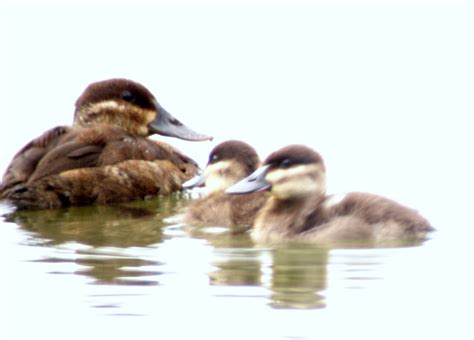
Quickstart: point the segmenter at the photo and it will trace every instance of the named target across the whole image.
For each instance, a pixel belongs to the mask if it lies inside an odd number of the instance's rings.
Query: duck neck
[[[278,223],[270,223],[266,226],[273,229],[277,228],[281,230],[277,231],[289,235],[299,234],[304,231],[317,226],[325,222],[326,218],[325,212],[323,208],[324,195],[318,194],[312,194],[307,196],[283,200],[273,197],[269,200],[267,212],[267,216],[273,216]]]

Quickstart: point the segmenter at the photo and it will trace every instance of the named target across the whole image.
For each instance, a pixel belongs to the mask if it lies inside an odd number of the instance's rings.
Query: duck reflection
[[[74,273],[95,278],[94,284],[131,285],[150,286],[157,285],[156,275],[161,275],[162,271],[151,269],[161,265],[160,261],[154,261],[130,257],[120,257],[114,256],[96,257],[94,254],[92,258],[85,257],[77,259],[76,262],[85,268]],[[149,269],[143,270],[144,266]]]
[[[218,226],[194,228],[196,227],[186,225],[185,229],[190,236],[194,238],[205,239],[214,249],[214,256],[212,264],[216,269],[208,273],[210,284],[220,286],[249,286],[261,285],[261,265],[258,250],[254,248],[254,244],[250,237],[248,226]]]
[[[324,297],[322,293],[326,288],[328,253],[328,249],[304,247],[296,248],[277,248],[269,250],[254,248],[229,249],[231,248],[216,249],[216,259],[213,263],[216,269],[208,273],[210,284],[226,286],[246,286],[265,287],[270,290],[269,305],[276,308],[312,309],[325,307]]]
[[[230,286],[262,286],[262,275],[261,264],[258,252],[248,248],[242,248],[240,249],[217,249],[217,258],[213,263],[216,269],[208,274],[211,285]]]
[[[54,245],[69,242],[75,242],[96,247],[127,247],[146,246],[162,242],[162,228],[165,224],[163,219],[176,213],[181,204],[178,196],[173,197],[161,197],[153,200],[132,202],[128,204],[112,205],[98,205],[39,211],[17,211],[4,216],[5,221],[15,223],[24,229],[33,233],[48,244]]]
[[[163,236],[164,219],[176,213],[187,202],[181,194],[168,197],[161,197],[151,200],[132,202],[118,205],[73,207],[53,210],[17,211],[3,216],[6,222],[13,222],[25,230],[32,233],[29,242],[33,245],[41,244],[49,255],[32,261],[61,264],[56,267],[62,269],[49,272],[55,274],[78,274],[94,278],[94,284],[101,284],[154,285],[158,284],[156,275],[160,275],[159,267],[162,263],[153,259],[153,255],[144,259],[148,247],[162,242]],[[68,262],[74,265],[68,267]]]
[[[271,298],[270,305],[275,308],[298,308],[302,309],[313,308],[321,308],[325,307],[324,296],[320,293],[326,289],[328,255],[329,253],[328,249],[312,248],[301,248],[276,248],[272,253],[271,278],[270,282],[271,290]]]

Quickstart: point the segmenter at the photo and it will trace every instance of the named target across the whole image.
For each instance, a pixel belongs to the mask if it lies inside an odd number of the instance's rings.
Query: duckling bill
[[[209,136],[195,132],[175,118],[160,105],[150,91],[142,85],[127,79],[111,79],[90,84],[77,100],[73,126],[58,126],[47,131],[24,146],[14,157],[3,176],[0,188],[0,197],[11,202],[19,209],[39,209],[54,208],[95,203],[103,204],[140,199],[159,194],[167,194],[180,190],[182,183],[196,174],[198,170],[196,162],[167,144],[146,138],[154,133],[191,141],[212,140]]]
[[[423,240],[429,232],[434,230],[426,219],[416,211],[387,198],[367,193],[353,192],[340,197],[326,195],[325,167],[322,157],[315,151],[303,145],[290,145],[269,155],[262,166],[246,178],[227,189],[226,193],[235,195],[263,191],[270,191],[270,197],[257,215],[251,237],[258,243],[282,243],[294,241],[320,244],[324,245],[341,242],[372,242],[376,244],[390,243],[390,242]]]
[[[237,226],[252,225],[256,215],[267,199],[267,193],[253,193],[245,195],[233,196],[225,194],[225,190],[250,174],[259,166],[260,160],[254,148],[245,142],[234,140],[229,140],[219,144],[211,151],[207,165],[203,173],[184,183],[182,187],[188,189],[201,186],[205,186],[208,192],[207,196],[195,201],[187,207],[184,216],[184,222],[191,225]]]

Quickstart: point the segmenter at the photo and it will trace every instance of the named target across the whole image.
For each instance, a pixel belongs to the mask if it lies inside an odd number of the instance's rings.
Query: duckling
[[[253,147],[244,142],[236,140],[230,140],[221,143],[214,148],[210,154],[208,163],[203,173],[190,180],[183,184],[183,188],[191,188],[205,185],[208,191],[208,195],[194,202],[186,208],[184,216],[184,222],[191,225],[209,225],[230,226],[251,225],[258,211],[263,205],[267,198],[267,193],[252,193],[247,195],[231,196],[224,193],[225,189],[236,183],[256,170],[260,163],[259,157]]]
[[[14,157],[3,176],[0,188],[0,198],[9,200],[19,209],[38,209],[55,208],[96,203],[103,204],[140,199],[159,194],[166,194],[180,190],[182,183],[198,173],[197,163],[168,144],[148,139],[151,134],[158,134],[193,141],[211,140],[211,137],[197,133],[187,127],[165,110],[156,100],[150,91],[142,85],[127,79],[111,79],[94,83],[88,86],[76,102],[73,126],[58,126],[47,131],[24,146]]]
[[[244,194],[265,190],[270,192],[271,196],[257,215],[251,237],[258,243],[283,243],[293,241],[320,244],[357,241],[379,243],[403,240],[416,240],[424,238],[428,232],[434,230],[426,219],[416,211],[387,198],[367,193],[354,192],[341,196],[327,196],[325,186],[325,165],[320,154],[308,147],[301,145],[290,145],[270,154],[261,167],[249,176],[226,190],[230,194]]]

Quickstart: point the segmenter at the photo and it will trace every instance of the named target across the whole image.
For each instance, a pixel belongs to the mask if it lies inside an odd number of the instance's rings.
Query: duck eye
[[[210,157],[210,161],[208,162],[213,163],[214,163],[218,161],[219,160],[219,156],[216,154],[215,154]]]
[[[126,101],[131,102],[135,101],[135,95],[131,92],[127,90],[126,90],[122,92],[122,99]]]
[[[290,159],[285,159],[280,162],[280,167],[285,168],[287,168],[291,166],[291,162]]]

